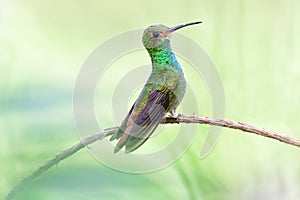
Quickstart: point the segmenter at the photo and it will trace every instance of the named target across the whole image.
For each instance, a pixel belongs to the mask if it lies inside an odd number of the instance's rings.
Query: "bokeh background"
[[[203,24],[196,28],[182,29],[181,33],[191,38],[204,48],[214,62],[223,82],[226,96],[226,118],[249,123],[295,137],[300,138],[300,124],[298,119],[300,108],[299,102],[300,68],[300,2],[295,0],[282,0],[174,1],[141,1],[137,0],[121,1],[74,1],[0,0],[0,149],[0,199],[4,198],[14,185],[31,173],[47,160],[79,140],[73,118],[72,101],[72,92],[79,69],[92,50],[109,38],[122,32],[158,23],[172,25],[201,19]],[[210,155],[201,161],[198,157],[200,148],[207,130],[207,126],[199,126],[199,133],[191,147],[176,163],[162,170],[152,173],[137,175],[122,173],[109,168],[96,161],[86,150],[82,150],[59,164],[30,185],[27,189],[17,195],[15,199],[159,199],[257,199],[298,199],[300,195],[300,149],[268,139],[234,130],[224,129],[220,140]],[[199,114],[210,116],[204,108]]]

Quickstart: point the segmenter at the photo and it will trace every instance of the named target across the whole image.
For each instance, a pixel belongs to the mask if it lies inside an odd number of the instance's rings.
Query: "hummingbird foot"
[[[171,111],[170,109],[170,113],[169,117],[177,118],[176,119],[176,123],[180,124],[179,123],[179,119],[181,116],[181,114],[180,113],[176,113],[176,109],[172,109]]]
[[[178,115],[177,113],[176,121],[178,125],[180,121],[179,118],[181,118],[182,115],[180,113]]]
[[[172,117],[177,118],[178,114],[177,116],[176,109],[172,109],[171,111],[170,109],[170,115],[168,116]]]

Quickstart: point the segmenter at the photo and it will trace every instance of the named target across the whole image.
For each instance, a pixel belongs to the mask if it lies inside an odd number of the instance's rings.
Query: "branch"
[[[270,138],[295,146],[300,147],[300,140],[294,138],[261,128],[256,127],[245,123],[230,121],[232,120],[214,119],[206,117],[190,116],[179,115],[177,118],[173,117],[166,117],[162,120],[161,124],[176,123],[192,123],[205,124],[241,130],[242,131],[252,133],[266,137]],[[12,198],[18,192],[24,188],[29,184],[45,172],[50,168],[56,165],[61,161],[69,157],[86,146],[104,138],[105,137],[113,134],[119,127],[113,127],[104,130],[97,134],[92,135],[80,141],[71,147],[58,154],[53,158],[41,166],[34,172],[30,175],[25,178],[11,190],[5,199],[8,200]]]
[[[181,115],[177,117],[179,118],[169,117],[165,117],[161,123],[193,123],[206,124],[223,127],[234,129],[237,129],[245,132],[252,133],[262,136],[270,138],[295,146],[300,147],[300,140],[295,138],[289,137],[290,136],[280,134],[273,131],[267,130],[263,128],[259,128],[249,124],[239,122],[235,122],[230,120],[219,119],[207,118],[209,117],[188,116]]]
[[[93,143],[98,140],[100,140],[118,130],[118,127],[113,127],[104,130],[97,134],[92,135],[80,141],[71,147],[59,153],[53,158],[49,160],[44,164],[41,166],[34,172],[30,175],[26,177],[13,188],[6,197],[5,200],[9,200],[10,199],[14,196],[20,191],[25,188],[28,184],[32,182],[50,168],[56,165],[61,161],[69,157],[86,146]]]

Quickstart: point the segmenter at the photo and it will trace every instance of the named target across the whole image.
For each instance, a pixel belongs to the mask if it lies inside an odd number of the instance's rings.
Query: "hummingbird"
[[[173,32],[184,27],[201,23],[200,21],[169,27],[161,24],[149,26],[143,33],[142,40],[144,46],[148,52],[152,63],[152,71],[138,98],[135,102],[118,130],[111,136],[110,141],[117,139],[118,141],[114,149],[115,154],[125,146],[125,153],[129,153],[140,147],[151,135],[160,123],[164,116],[168,113],[175,117],[176,113],[176,109],[183,98],[186,90],[186,83],[182,69],[171,47],[170,39]]]

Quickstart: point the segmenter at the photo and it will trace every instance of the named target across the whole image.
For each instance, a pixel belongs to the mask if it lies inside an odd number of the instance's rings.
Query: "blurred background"
[[[122,32],[159,23],[171,26],[201,19],[204,23],[200,26],[179,31],[202,46],[214,62],[223,82],[226,96],[226,118],[231,120],[245,122],[295,137],[300,139],[300,124],[298,120],[300,92],[300,38],[300,2],[295,0],[273,0],[181,1],[141,1],[137,0],[121,1],[74,1],[0,0],[0,162],[0,200],[4,197],[17,183],[59,152],[71,146],[79,140],[73,117],[72,94],[77,75],[82,64],[91,52],[100,44],[113,36]],[[122,173],[104,166],[95,160],[86,150],[82,150],[51,169],[26,189],[17,195],[15,199],[155,199],[257,199],[298,199],[300,195],[300,149],[269,139],[229,129],[223,129],[221,138],[211,154],[203,160],[199,160],[199,151],[208,127],[200,124],[198,135],[191,147],[175,164],[156,172],[138,175]],[[200,114],[209,116],[205,109],[200,110]],[[206,100],[208,93],[204,93]]]

